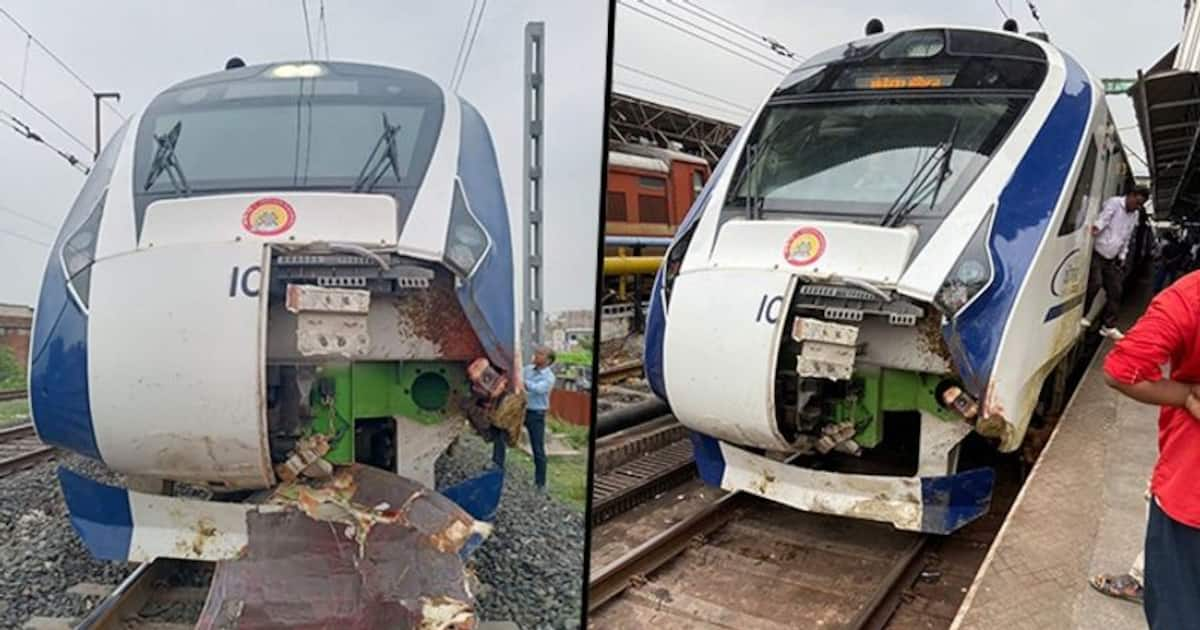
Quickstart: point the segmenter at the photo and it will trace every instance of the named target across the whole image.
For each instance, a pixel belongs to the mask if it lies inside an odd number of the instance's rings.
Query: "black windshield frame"
[[[781,99],[764,109],[748,138],[747,145],[763,135],[774,113],[794,108],[821,108],[835,111],[839,107],[885,106],[890,103],[957,106],[975,99],[986,99],[989,105],[1006,106],[985,139],[970,145],[962,144],[970,141],[969,129],[956,140],[955,159],[960,169],[941,191],[934,206],[919,205],[901,224],[916,226],[920,247],[953,209],[1011,134],[1032,101],[1031,95],[1026,92],[936,91],[818,95]],[[895,197],[885,196],[875,199],[836,199],[800,198],[766,194],[772,190],[754,190],[759,184],[751,175],[742,184],[742,190],[728,189],[721,212],[721,223],[747,218],[747,192],[756,198],[755,220],[791,220],[798,219],[849,222],[866,225],[879,225]],[[878,138],[878,153],[898,148],[911,150],[919,146],[928,150],[945,139],[957,119],[948,106],[947,113],[920,135],[926,138],[920,145],[886,144],[897,140],[890,136]],[[830,159],[829,150],[816,143],[807,143],[799,153],[809,156],[819,152],[822,159]],[[857,159],[873,157],[868,145],[855,159],[830,163],[834,169],[850,164]],[[748,159],[743,155],[731,175],[736,182]],[[779,141],[777,137],[759,151],[770,151],[770,144]],[[897,181],[895,193],[901,192],[904,181]]]

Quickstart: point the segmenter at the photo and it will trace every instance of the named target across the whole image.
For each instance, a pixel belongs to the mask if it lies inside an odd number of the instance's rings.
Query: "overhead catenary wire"
[[[481,0],[479,7],[479,11],[474,21],[474,25],[471,31],[470,37],[463,52],[461,65],[457,68],[457,77],[452,76],[452,80],[451,84],[453,89],[457,90],[465,74],[469,59],[475,43],[487,4],[487,0]]]
[[[1048,30],[1042,22],[1037,9],[1032,0],[1025,0],[1031,15],[1042,31],[1048,35]]]
[[[300,1],[303,16],[309,59],[315,59],[316,57],[314,51],[308,11],[306,0],[302,0]]]
[[[733,20],[703,7],[692,0],[666,0],[671,4],[678,6],[682,9],[728,31],[739,35],[765,47],[778,55],[792,59],[803,59],[781,42],[765,34],[756,32]]]
[[[689,27],[736,48],[754,58],[773,65],[777,65],[784,71],[790,69],[786,62],[781,61],[745,44],[741,43],[677,14],[671,12],[646,0],[637,0],[640,4],[661,14],[677,21]]]
[[[11,215],[19,217],[43,227],[54,231],[58,231],[58,227],[52,224],[43,221],[35,217],[22,213],[4,205],[0,205],[0,211]]]
[[[324,56],[327,62],[330,60],[328,29],[326,18],[326,12],[324,0],[320,0],[319,10],[320,32],[324,48]]]
[[[9,113],[0,110],[4,118],[0,118],[0,123],[8,127],[24,138],[44,146],[54,152],[65,160],[73,167],[85,174],[90,173],[90,166],[74,155],[48,142],[37,133],[28,125]]]
[[[617,4],[680,32],[722,50],[727,53],[778,74],[783,74],[790,70],[784,62],[774,59],[714,31],[649,3],[645,0],[637,0],[637,5],[632,4],[631,0],[617,0]],[[661,16],[648,12],[647,8],[659,12]]]
[[[9,92],[29,107],[40,116],[51,124],[61,132],[66,135],[86,151],[90,152],[92,148],[71,132],[64,126],[51,116],[2,79],[0,79],[0,86]]]
[[[635,74],[652,79],[670,86],[732,106],[736,110],[749,113],[751,108],[741,103],[735,102],[710,93],[699,90],[684,84],[628,65],[620,62],[614,62],[614,66]]]
[[[30,56],[32,39],[32,36],[27,36],[22,67],[20,90],[22,94],[24,93],[28,71],[28,65]]]
[[[614,81],[614,86],[624,88],[628,90],[672,99],[676,101],[697,105],[720,111],[738,115],[744,119],[750,112],[747,110],[735,110],[732,108],[721,105],[680,96],[679,95],[653,89],[623,81]]]
[[[450,77],[451,85],[458,73],[458,69],[466,49],[467,42],[474,19],[474,16],[477,9],[479,0],[473,0],[466,22],[464,26],[463,33]]]
[[[98,91],[78,73],[68,65],[18,21],[6,10],[0,6],[0,14],[17,27],[27,38],[27,43],[31,42],[37,46],[79,83],[90,92],[94,94]],[[124,121],[126,117],[117,108],[107,101],[103,101],[104,105],[114,114]]]
[[[10,230],[0,227],[0,233],[26,241],[35,244],[47,247],[49,247],[50,243],[38,239],[32,238]]]
[[[729,47],[724,44],[710,40],[677,24],[661,18],[639,7],[630,4],[624,0],[617,0],[617,4],[643,16],[654,20],[684,34],[723,50],[727,53],[750,62],[755,65],[778,74],[785,74],[781,67],[768,64],[736,49]]]

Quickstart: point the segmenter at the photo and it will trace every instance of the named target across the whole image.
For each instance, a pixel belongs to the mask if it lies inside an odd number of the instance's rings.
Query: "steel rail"
[[[24,399],[29,395],[26,389],[19,389],[17,390],[0,390],[0,402],[6,401]]]

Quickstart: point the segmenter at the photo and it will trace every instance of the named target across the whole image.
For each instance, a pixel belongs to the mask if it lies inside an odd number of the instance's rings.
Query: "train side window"
[[[1089,148],[1081,169],[1073,194],[1059,230],[1059,236],[1073,233],[1080,228],[1088,213],[1089,207],[1092,203],[1092,190],[1095,177],[1095,166],[1098,150],[1093,139],[1089,144]]]
[[[666,178],[641,176],[639,179],[640,186],[644,188],[658,190],[663,190],[666,186]]]
[[[640,222],[645,223],[669,224],[666,199],[664,196],[652,195],[638,195],[638,209]]]
[[[699,196],[704,186],[704,181],[702,171],[698,169],[692,171],[692,199],[693,203]]]
[[[88,306],[90,290],[90,270],[93,262],[99,228],[102,217],[107,194],[107,189],[101,196],[90,215],[71,235],[64,244],[62,250],[62,261],[65,274],[76,295],[84,308]]]
[[[609,191],[606,196],[606,221],[626,221],[628,216],[627,212],[626,195],[624,192],[616,191]]]

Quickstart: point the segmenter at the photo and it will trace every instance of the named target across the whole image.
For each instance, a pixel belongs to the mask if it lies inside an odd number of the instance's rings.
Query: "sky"
[[[458,91],[482,112],[493,134],[513,224],[516,255],[520,256],[522,193],[523,43],[525,22],[536,20],[546,23],[545,298],[547,311],[592,309],[598,232],[608,9],[604,2],[558,2],[554,0],[495,0],[485,3],[484,15]],[[51,0],[0,0],[0,5],[96,91],[118,91],[123,95],[117,107],[127,116],[141,109],[156,93],[184,79],[219,70],[233,54],[251,63],[310,58],[301,0],[162,2]],[[34,305],[50,243],[84,179],[81,174],[52,152],[0,126],[0,270],[0,302]],[[330,57],[340,61],[359,61],[408,68],[449,83],[472,1],[324,0]],[[0,77],[84,143],[81,147],[0,86],[0,110],[13,114],[55,145],[90,161],[93,142],[93,103],[89,92],[34,44],[26,57],[26,36],[0,14]],[[306,0],[315,47],[323,50],[318,17],[322,0]],[[104,108],[101,125],[106,138],[121,120]]]
[[[547,22],[546,310],[591,309],[599,194],[607,7],[600,1],[493,0],[488,5],[459,91],[481,109],[493,130],[514,225],[520,225],[522,182],[522,41],[524,22],[535,18]],[[889,30],[933,23],[999,27],[1008,11],[1025,31],[1038,29],[1022,0],[883,0],[851,3],[838,0],[619,0],[616,17],[614,88],[739,124],[781,77],[769,59],[792,63],[698,15],[710,10],[754,34],[766,34],[780,41],[801,58],[861,36],[867,18],[879,17]],[[157,2],[55,0],[0,0],[0,4],[96,90],[122,92],[119,109],[128,116],[173,82],[218,69],[234,53],[253,63],[309,56],[300,0]],[[34,303],[48,247],[83,178],[56,155],[0,126],[0,284],[0,302]],[[397,65],[449,81],[471,1],[324,0],[332,58]],[[1036,3],[1050,38],[1098,77],[1131,77],[1152,64],[1177,41],[1182,25],[1182,1],[1135,3],[1124,0],[1041,0]],[[82,140],[81,147],[0,87],[0,110],[16,115],[53,143],[84,159],[92,146],[92,101],[88,91],[34,45],[26,56],[26,38],[0,15],[0,77]],[[1129,98],[1117,95],[1108,99],[1128,148],[1144,156]],[[760,52],[758,56],[726,41],[744,59],[699,38],[713,39],[708,30]],[[317,14],[322,0],[307,0],[316,46],[321,47]],[[120,122],[106,108],[101,118],[106,135]],[[1135,173],[1146,168],[1133,158]],[[691,35],[661,23],[673,23]]]
[[[863,36],[866,22],[874,16],[882,20],[887,31],[930,24],[954,24],[1000,28],[1007,13],[1018,21],[1021,32],[1040,30],[1024,0],[883,0],[848,2],[841,0],[618,0],[614,41],[613,89],[741,125],[782,75],[761,57],[793,63],[733,31],[740,27],[752,34],[771,36],[801,58]],[[1183,0],[1136,2],[1125,0],[1037,0],[1033,3],[1052,42],[1073,56],[1097,78],[1135,78],[1137,69],[1147,69],[1178,42],[1183,24]],[[1108,101],[1126,146],[1141,157],[1145,156],[1130,97],[1110,96]],[[705,10],[735,24],[729,30],[704,18]],[[1146,166],[1135,157],[1129,158],[1136,174],[1146,174]],[[682,27],[686,34],[662,21]],[[712,42],[733,50],[736,55]]]

